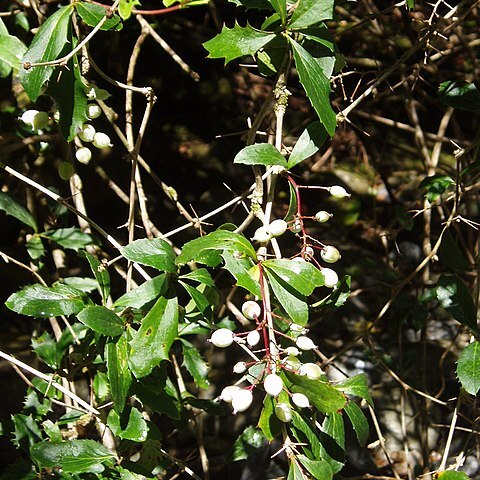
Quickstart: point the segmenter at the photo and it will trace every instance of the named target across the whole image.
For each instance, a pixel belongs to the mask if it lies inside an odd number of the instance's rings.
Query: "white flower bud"
[[[247,366],[245,362],[238,362],[234,365],[233,370],[233,372],[237,374],[241,374],[245,372],[247,370]]]
[[[93,84],[89,84],[85,89],[86,97],[87,95],[88,100],[104,100],[109,99],[110,95],[106,90],[99,88]]]
[[[320,367],[317,364],[313,363],[304,363],[299,369],[299,374],[313,380],[319,379],[324,373]]]
[[[340,259],[341,255],[337,248],[329,245],[324,247],[321,251],[321,256],[324,261],[328,263],[334,263]]]
[[[336,185],[328,188],[329,193],[335,198],[339,198],[339,199],[352,196],[341,186]]]
[[[271,222],[268,228],[268,230],[273,237],[282,236],[280,235],[284,234],[288,227],[288,223],[281,219],[278,219]]]
[[[39,112],[40,111],[36,110],[31,109],[33,110],[28,110],[23,113],[20,118],[21,121],[33,128],[34,122],[34,118]]]
[[[93,104],[88,104],[87,107],[86,114],[89,119],[94,119],[98,118],[101,114],[101,109],[99,105],[92,103]]]
[[[87,142],[92,142],[96,133],[96,132],[95,128],[91,125],[87,123],[83,124],[82,129],[78,134],[79,137],[82,141]]]
[[[336,286],[339,280],[337,273],[333,270],[329,268],[323,268],[322,267],[321,272],[324,276],[324,285],[327,287],[332,288]]]
[[[298,348],[302,350],[308,351],[316,348],[316,346],[312,340],[308,337],[305,336],[301,336],[297,338],[295,342]]]
[[[235,394],[240,390],[240,387],[233,385],[232,386],[228,386],[223,389],[220,396],[221,400],[222,400],[228,403],[231,403]]]
[[[273,373],[266,376],[264,383],[264,388],[267,393],[272,396],[278,396],[282,392],[283,388],[283,381],[279,375]]]
[[[110,139],[110,137],[106,134],[102,132],[96,132],[94,136],[93,141],[93,145],[98,148],[101,149],[112,146]]]
[[[257,302],[253,301],[247,301],[245,302],[244,302],[241,309],[243,314],[246,318],[251,320],[255,320],[260,317],[261,313],[261,308],[260,306]]]
[[[301,221],[297,219],[293,224],[291,227],[291,231],[294,233],[300,233],[302,230],[302,225]]]
[[[235,414],[239,412],[242,412],[248,409],[252,403],[253,399],[253,395],[251,391],[246,389],[240,389],[234,393],[232,397],[232,401],[233,413]]]
[[[300,352],[297,347],[290,346],[285,349],[285,353],[289,356],[297,357],[300,353]]]
[[[301,393],[294,393],[292,396],[292,402],[297,406],[301,408],[308,408],[310,407],[310,403],[308,397]]]
[[[328,221],[332,216],[333,215],[328,212],[324,211],[320,211],[315,214],[315,220],[320,223],[324,223]]]
[[[299,369],[302,365],[301,361],[296,357],[298,356],[288,355],[283,361],[284,365],[292,370],[299,370]]]
[[[304,334],[308,332],[308,328],[307,330],[304,326],[294,323],[292,323],[291,322],[290,327],[291,332],[300,333]]]
[[[214,331],[209,341],[217,347],[221,348],[225,348],[229,346],[233,343],[234,339],[234,333],[230,330],[226,328],[219,328],[221,329]]]
[[[255,232],[254,237],[251,239],[254,241],[261,242],[259,243],[264,243],[268,242],[271,238],[272,236],[266,227],[259,227]]]
[[[260,334],[258,330],[253,330],[247,335],[246,340],[249,346],[255,346],[259,343],[261,336],[260,338]]]
[[[275,407],[275,414],[279,420],[283,422],[283,423],[287,423],[291,421],[292,417],[292,414],[291,409],[289,405],[285,403],[278,403]]]
[[[75,156],[78,161],[83,164],[87,164],[90,162],[92,155],[90,149],[86,147],[82,147],[75,151]]]

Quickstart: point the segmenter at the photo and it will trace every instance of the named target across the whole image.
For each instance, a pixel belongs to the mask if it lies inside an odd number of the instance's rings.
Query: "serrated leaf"
[[[186,274],[180,276],[179,279],[192,280],[212,287],[215,285],[211,275],[205,268],[198,268]]]
[[[154,278],[145,282],[136,288],[128,292],[115,301],[113,305],[114,308],[123,308],[127,307],[136,308],[141,308],[148,303],[156,299],[163,294],[168,286],[168,280],[166,274],[162,274]]]
[[[37,225],[35,220],[32,214],[22,205],[15,200],[9,195],[3,192],[0,192],[0,210],[4,211],[8,215],[13,217],[20,221],[24,224],[30,227],[35,231],[37,231]]]
[[[40,235],[54,242],[63,247],[77,251],[95,243],[93,237],[89,234],[82,232],[80,229],[73,227],[63,228],[40,233]]]
[[[102,6],[91,3],[83,2],[76,2],[75,7],[77,12],[82,19],[88,26],[95,27],[103,18],[106,12],[106,8]],[[121,19],[118,15],[114,14],[112,17],[107,19],[103,24],[100,29],[105,31],[112,30],[120,31],[123,26]]]
[[[161,297],[152,308],[142,321],[141,326],[130,342],[130,351],[129,362],[130,368],[135,377],[139,378],[147,376],[162,360],[168,359],[170,348],[178,333],[178,302],[176,297]]]
[[[50,287],[37,284],[28,286],[22,290],[11,295],[7,300],[5,304],[9,309],[21,314],[41,318],[45,318],[62,315],[69,316],[77,313],[84,309],[87,303],[84,292],[68,286],[60,284]]]
[[[475,396],[480,389],[480,342],[474,341],[466,347],[464,349],[460,355],[457,365],[457,376],[463,388],[469,393]]]
[[[45,21],[36,34],[30,46],[22,59],[22,64],[28,63],[32,64],[56,60],[57,58],[68,43],[68,39],[71,26],[71,17],[73,10],[73,4],[60,8]],[[54,70],[53,66],[32,67],[27,70],[23,66],[20,70],[20,80],[25,90],[31,101],[36,101],[41,92],[42,87],[50,78]]]
[[[312,26],[321,22],[321,21],[333,18],[334,0],[300,0],[289,22],[289,28],[299,29]]]
[[[43,466],[49,468],[60,467],[64,473],[83,473],[87,472],[96,473],[101,473],[104,469],[103,463],[109,465],[113,464],[114,455],[107,450],[103,445],[93,440],[71,440],[64,442],[43,442],[37,443],[30,448],[30,454],[33,460]]]
[[[330,104],[330,83],[316,59],[309,54],[300,44],[289,38],[293,51],[296,66],[300,80],[311,103],[318,115],[321,122],[325,127],[329,135],[333,137],[336,127],[336,116]]]
[[[344,410],[349,418],[357,437],[358,441],[361,446],[364,446],[368,438],[369,432],[369,427],[368,422],[363,412],[358,405],[353,402],[347,402],[344,408]]]
[[[332,469],[327,461],[323,460],[312,460],[304,455],[298,455],[296,457],[299,461],[308,471],[315,479],[327,480],[331,480],[333,477],[333,473]]]
[[[475,84],[463,81],[450,80],[452,81],[447,81],[440,84],[438,95],[441,102],[456,109],[474,112],[480,111],[480,93],[476,87]]]
[[[18,71],[20,68],[20,61],[26,51],[26,47],[17,37],[6,34],[0,34],[0,77],[4,78],[11,74],[11,70]]]
[[[232,253],[227,251],[223,251],[222,256],[225,261],[224,267],[236,280],[236,285],[245,289],[254,295],[261,297],[261,291],[259,282],[251,276],[252,260],[246,257],[238,258]]]
[[[328,383],[318,380],[311,380],[304,376],[297,375],[290,372],[285,371],[286,376],[291,383],[291,391],[294,393],[302,393],[308,397],[312,405],[316,407],[320,412],[327,413],[336,412],[344,408],[346,401],[345,396],[337,389]]]
[[[443,308],[455,319],[460,323],[468,327],[474,332],[478,332],[476,313],[476,309],[471,296],[462,280],[457,275],[442,275],[439,280],[436,289],[437,298]]]
[[[105,347],[105,352],[107,371],[107,375],[109,380],[111,397],[114,404],[115,409],[119,414],[123,411],[130,386],[132,381],[132,377],[128,365],[129,347],[125,331],[118,339],[116,343],[112,342],[107,343]]]
[[[324,126],[319,122],[313,122],[306,128],[297,141],[288,160],[287,168],[290,169],[316,153],[323,144],[328,136]]]
[[[233,28],[229,29],[224,25],[220,34],[203,44],[205,48],[209,53],[208,58],[225,58],[225,64],[239,57],[247,55],[255,55],[256,52],[274,38],[276,34],[263,32],[255,29],[247,24],[245,28],[235,24]]]
[[[110,277],[107,269],[105,265],[100,262],[95,256],[85,251],[80,254],[85,257],[87,260],[98,284],[99,290],[101,294],[104,305],[106,303],[110,294]]]
[[[368,387],[367,379],[367,375],[363,373],[351,377],[336,386],[337,389],[349,395],[357,396],[363,399],[373,408],[373,400],[370,394]]]
[[[175,254],[170,244],[161,238],[154,239],[143,239],[135,241],[123,248],[122,255],[129,260],[144,265],[151,266],[159,270],[171,273],[176,273],[177,269],[175,265]]]
[[[111,310],[106,307],[95,305],[85,307],[77,316],[78,320],[94,331],[103,335],[115,337],[122,334],[125,328],[124,321]]]
[[[205,389],[209,387],[210,383],[207,378],[209,369],[207,364],[196,347],[189,342],[183,339],[181,339],[182,346],[183,360],[182,364],[187,370],[193,378],[198,387]]]
[[[42,439],[42,433],[37,423],[31,415],[16,414],[12,416],[14,428],[14,439],[11,441],[17,446],[28,452],[29,447]]]
[[[237,154],[234,160],[234,163],[239,164],[273,166],[278,166],[287,167],[287,162],[283,156],[273,145],[266,143],[260,143],[245,147]]]
[[[115,410],[111,410],[107,419],[107,424],[114,435],[122,439],[138,442],[142,442],[146,440],[148,432],[148,426],[141,413],[138,409],[132,407],[125,410],[120,414]]]

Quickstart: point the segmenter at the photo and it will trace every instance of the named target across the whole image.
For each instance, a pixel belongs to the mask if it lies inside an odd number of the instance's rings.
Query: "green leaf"
[[[205,314],[210,307],[210,302],[206,296],[200,291],[196,288],[184,282],[180,281],[179,282],[188,293],[200,313]]]
[[[363,412],[360,408],[356,403],[350,401],[345,405],[344,410],[347,414],[353,427],[360,445],[364,446],[368,438],[369,432],[369,427],[368,422]]]
[[[63,228],[55,230],[51,230],[40,234],[43,237],[55,242],[62,247],[77,251],[95,243],[93,237],[89,234],[82,232],[80,229],[73,227]]]
[[[131,389],[134,396],[144,405],[145,405],[153,411],[158,413],[162,413],[173,419],[180,420],[183,410],[183,408],[179,400],[175,397],[162,390],[153,391],[139,382],[133,384]]]
[[[264,268],[274,273],[290,287],[300,293],[307,296],[312,294],[315,289],[324,285],[324,276],[319,269],[310,263],[302,260],[276,259],[274,260],[268,260],[262,263]]]
[[[171,273],[176,273],[177,270],[175,264],[175,254],[170,244],[161,238],[157,238],[152,240],[148,239],[143,239],[135,241],[123,248],[122,255],[129,260],[144,265],[151,266],[159,270]]]
[[[268,77],[277,74],[283,64],[288,47],[289,49],[288,39],[284,36],[278,35],[260,50],[256,54],[257,65],[261,74]]]
[[[470,477],[464,472],[458,471],[448,470],[438,474],[438,479],[441,480],[470,480]]]
[[[180,265],[185,264],[193,260],[198,262],[207,250],[225,251],[243,254],[256,260],[256,253],[254,248],[250,242],[242,235],[224,230],[218,230],[209,234],[186,243],[183,247],[181,254],[176,258],[176,263]]]
[[[191,343],[183,339],[181,339],[182,346],[183,360],[182,366],[184,366],[193,378],[197,386],[205,389],[209,387],[210,383],[207,378],[209,369],[207,364],[195,346]]]
[[[65,285],[59,284],[49,288],[38,284],[28,286],[22,290],[11,295],[7,300],[5,304],[9,309],[21,314],[41,318],[45,318],[62,315],[69,316],[77,313],[84,309],[87,301],[84,292]]]
[[[344,422],[343,418],[341,414],[337,412],[329,412],[326,416],[324,421],[322,425],[322,431],[328,435],[335,440],[336,444],[343,450],[345,449],[345,431]]]
[[[432,202],[438,198],[442,194],[446,191],[448,187],[455,184],[455,181],[451,177],[444,175],[436,174],[423,179],[419,186],[427,191],[426,197],[429,202]]]
[[[116,343],[112,342],[107,343],[105,347],[105,353],[108,379],[110,384],[110,393],[116,412],[121,413],[125,407],[125,403],[132,380],[132,377],[128,365],[129,348],[126,331],[118,339]]]
[[[101,402],[105,401],[107,397],[109,392],[107,374],[100,370],[96,372],[93,381],[93,391],[95,395],[96,400]]]
[[[152,308],[142,321],[141,327],[130,342],[131,351],[130,349],[129,363],[132,373],[138,378],[144,377],[150,373],[162,360],[168,359],[169,352],[170,348],[178,333],[178,302],[176,297],[167,298],[162,296]]]
[[[195,281],[212,287],[215,285],[211,275],[206,268],[198,268],[186,274],[180,276],[180,280],[181,279],[187,280],[186,279]]]
[[[93,305],[87,307],[77,315],[78,320],[94,331],[103,335],[114,337],[120,335],[124,332],[125,326],[124,321],[111,310],[103,306]]]
[[[452,80],[441,83],[440,85],[438,94],[439,98],[445,105],[450,106],[456,109],[474,112],[480,111],[480,93],[476,87],[475,84],[463,81]]]
[[[238,258],[232,252],[224,251],[222,255],[225,262],[224,268],[236,279],[236,285],[245,289],[254,295],[261,297],[260,283],[252,277],[251,271],[253,264],[252,260],[246,257]]]
[[[255,452],[264,447],[266,438],[259,429],[255,428],[252,426],[248,426],[239,436],[235,442],[233,447],[233,451],[231,457],[231,461],[234,462],[247,459]]]
[[[291,457],[288,475],[287,480],[308,480],[308,478],[304,473],[295,457]]]
[[[26,47],[17,37],[6,34],[0,34],[0,77],[4,78],[11,74],[12,69],[17,72],[20,68],[20,61],[26,51]]]
[[[76,2],[75,7],[77,12],[82,19],[88,26],[94,27],[106,16],[106,8],[102,6],[90,3],[82,2]],[[100,29],[101,30],[114,30],[118,31],[122,29],[123,25],[121,19],[118,15],[114,14],[112,17],[107,19]]]
[[[269,2],[275,10],[280,16],[283,25],[284,24],[285,24],[287,16],[287,4],[286,0],[269,0]]]
[[[475,396],[480,389],[480,342],[474,341],[466,347],[464,349],[460,355],[457,366],[457,376],[463,388],[469,393]]]
[[[127,307],[136,308],[141,308],[148,303],[156,299],[165,292],[168,285],[168,279],[166,274],[162,274],[154,278],[145,282],[138,287],[128,292],[115,301],[113,305],[114,308],[123,308]]]
[[[92,278],[86,277],[68,277],[60,279],[58,283],[61,283],[65,285],[73,287],[86,293],[90,293],[97,290],[98,285],[96,280]]]
[[[28,452],[29,447],[42,439],[42,434],[37,422],[33,419],[31,415],[17,414],[12,416],[14,428],[14,438],[12,441],[16,446]]]
[[[363,373],[351,377],[336,386],[337,389],[349,395],[355,396],[359,397],[363,399],[373,408],[373,401],[368,388],[367,375]]]
[[[291,389],[292,393],[302,393],[308,397],[312,405],[313,405],[320,411],[324,413],[336,412],[344,408],[346,401],[345,396],[337,389],[328,383],[320,380],[311,380],[304,376],[301,376],[285,371],[286,376],[292,384]]]
[[[467,271],[471,269],[471,266],[464,256],[462,251],[450,232],[450,228],[444,232],[441,244],[438,253],[439,260],[448,267],[454,270]]]
[[[54,369],[60,368],[63,356],[65,352],[66,348],[62,349],[57,341],[48,334],[48,332],[44,332],[43,334],[36,338],[32,338],[32,347],[37,355],[50,367]]]
[[[298,29],[308,27],[320,23],[321,21],[333,18],[334,0],[300,0],[289,22],[289,28],[293,28]]]
[[[281,431],[281,423],[274,413],[275,409],[274,399],[270,395],[266,395],[263,402],[263,406],[258,423],[258,426],[261,430],[268,441],[271,442]]]
[[[3,192],[0,192],[0,210],[4,211],[8,215],[13,217],[20,221],[24,224],[30,227],[35,231],[37,231],[37,225],[35,220],[32,214],[22,205],[15,200],[9,195]]]
[[[406,0],[406,4],[409,10],[413,10],[415,7],[415,0]]]
[[[476,313],[475,305],[463,281],[456,275],[442,275],[439,280],[436,289],[437,298],[443,308],[455,319],[460,323],[468,327],[474,332],[478,332]]]
[[[237,154],[233,162],[239,164],[254,165],[277,166],[287,167],[287,162],[283,156],[273,145],[266,143],[260,143],[245,147]]]
[[[36,233],[27,240],[26,245],[27,252],[32,260],[36,260],[43,257],[45,253],[45,249],[41,238]]]
[[[331,480],[333,477],[333,473],[332,469],[327,461],[323,460],[312,460],[304,455],[298,455],[296,457],[299,461],[308,471],[315,479],[327,480]]]
[[[297,218],[298,212],[298,203],[296,191],[295,189],[289,181],[289,196],[290,194],[289,206],[286,214],[284,218],[284,219],[287,223],[290,222],[294,221],[295,218]]]
[[[146,440],[148,432],[148,426],[141,413],[138,409],[132,407],[127,410],[127,408],[121,415],[114,410],[111,410],[107,419],[107,424],[114,435],[119,437],[119,438],[138,442],[142,442]]]
[[[323,125],[319,122],[313,122],[306,128],[299,138],[295,145],[289,158],[287,168],[290,169],[316,153],[326,140],[327,133]]]
[[[342,306],[350,296],[351,277],[348,275],[340,279],[340,280],[329,295],[323,299],[319,301],[314,304],[310,305],[311,308],[332,309],[336,309]]]
[[[104,469],[102,463],[112,466],[114,457],[103,445],[93,440],[70,440],[63,442],[43,442],[37,443],[30,448],[30,454],[33,460],[44,467],[51,468],[57,467],[62,469],[64,473],[82,473],[86,472],[95,473],[101,473]]]
[[[104,304],[106,303],[109,297],[110,293],[110,277],[107,269],[105,265],[100,262],[96,257],[85,251],[80,254],[86,258],[95,277],[98,283],[99,288]]]
[[[336,116],[330,104],[330,83],[316,59],[299,44],[289,37],[292,46],[296,66],[300,80],[313,107],[317,113],[321,122],[325,127],[329,135],[333,137],[336,127]]]
[[[137,0],[120,0],[118,11],[120,15],[123,20],[126,20],[131,16],[133,8],[137,5],[140,5],[140,2]]]
[[[247,24],[245,28],[235,24],[233,28],[229,29],[224,25],[221,32],[212,39],[204,43],[204,47],[209,53],[208,58],[225,58],[225,64],[239,57],[247,55],[255,55],[256,52],[274,38],[276,34],[263,32],[255,29]]]
[[[38,63],[56,60],[67,44],[71,26],[70,20],[73,10],[73,4],[60,8],[44,22],[36,34],[30,46],[22,59],[22,64],[29,63]],[[41,92],[42,87],[50,78],[54,70],[53,66],[32,67],[27,70],[23,66],[20,70],[20,80],[25,90],[31,101],[36,101]]]

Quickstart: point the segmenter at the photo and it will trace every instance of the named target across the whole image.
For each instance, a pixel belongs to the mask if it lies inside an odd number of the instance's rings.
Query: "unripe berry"
[[[245,362],[238,362],[234,365],[233,370],[233,372],[237,374],[241,374],[245,372],[247,370],[247,366]]]
[[[301,393],[294,393],[292,396],[292,402],[297,406],[301,408],[306,408],[310,407],[310,405],[308,397]]]
[[[298,370],[302,365],[301,361],[296,357],[298,356],[289,355],[283,360],[283,364],[287,367],[293,370]]]
[[[64,161],[63,163],[62,161],[58,167],[58,173],[61,179],[64,180],[69,180],[73,174],[74,170],[73,166],[70,162],[66,162]]]
[[[255,232],[254,236],[251,240],[257,241],[261,243],[265,243],[269,241],[270,240],[272,236],[270,232],[268,231],[266,227],[259,227]]]
[[[295,323],[291,323],[290,326],[290,330],[293,332],[305,334],[308,330],[303,326]]]
[[[225,348],[229,346],[233,343],[234,339],[234,333],[230,330],[226,328],[221,328],[221,329],[214,331],[209,341],[217,347],[221,348]]]
[[[46,127],[49,121],[49,116],[46,112],[42,111],[40,111],[34,116],[33,121],[33,129],[36,130],[42,129]]]
[[[336,185],[328,188],[329,193],[335,198],[339,198],[339,199],[352,196],[341,186]]]
[[[98,118],[101,114],[101,109],[99,105],[95,104],[91,103],[93,104],[88,104],[87,107],[86,114],[89,119],[94,119]]]
[[[310,246],[308,246],[304,248],[304,256],[309,259],[313,257],[314,255],[314,249]]]
[[[282,392],[283,388],[283,382],[280,376],[276,374],[270,374],[265,377],[264,383],[264,388],[267,393],[272,396],[278,396]]]
[[[320,223],[324,223],[328,221],[332,216],[333,215],[328,212],[324,211],[320,211],[315,214],[315,220]]]
[[[78,161],[83,164],[87,164],[90,162],[92,155],[90,149],[86,147],[82,147],[75,151],[75,156]]]
[[[94,136],[93,141],[93,145],[98,148],[101,149],[112,146],[110,139],[110,137],[106,134],[102,132],[96,132]]]
[[[275,414],[279,420],[283,422],[283,423],[287,423],[291,421],[292,417],[292,414],[291,409],[289,405],[285,403],[278,403],[275,407]]]
[[[300,353],[300,352],[297,347],[290,346],[285,349],[285,353],[289,356],[297,357]]]
[[[249,333],[246,338],[247,344],[250,346],[255,346],[259,343],[260,339],[260,333],[257,331],[259,330],[254,330],[250,332]]]
[[[337,248],[329,245],[324,247],[321,251],[321,256],[324,261],[328,263],[334,263],[338,261],[341,257],[341,255]]]
[[[300,220],[295,220],[295,221],[291,227],[291,231],[294,233],[300,233],[302,230],[302,224]]]
[[[78,134],[78,136],[82,141],[87,142],[92,142],[96,133],[96,132],[95,128],[91,125],[87,123],[83,124],[82,129]]]
[[[99,88],[94,85],[91,84],[86,87],[85,88],[85,92],[88,99],[89,100],[104,100],[109,99],[110,95],[106,90]]]
[[[324,373],[320,367],[317,364],[313,363],[304,363],[299,369],[299,374],[313,380],[319,379]]]
[[[246,389],[240,389],[232,394],[232,401],[233,413],[235,414],[239,412],[243,412],[249,408],[253,400],[253,395],[251,391]]]
[[[240,389],[240,387],[233,385],[232,386],[228,386],[223,389],[221,393],[220,398],[224,401],[228,403],[232,403],[233,397]]]
[[[40,111],[31,109],[24,112],[20,118],[21,121],[30,126],[33,128],[34,118],[39,112]]]
[[[336,286],[339,280],[337,273],[333,270],[329,268],[323,268],[322,267],[321,272],[324,276],[324,285],[327,287],[332,288]]]
[[[247,319],[251,320],[255,320],[260,317],[261,313],[261,308],[259,304],[257,302],[253,301],[247,301],[245,302],[244,302],[241,309],[243,314]]]
[[[301,336],[297,338],[295,342],[298,348],[302,350],[308,351],[316,348],[316,346],[312,340],[308,337],[305,336]]]
[[[271,235],[275,237],[280,236],[287,230],[288,226],[287,222],[281,219],[277,219],[270,223],[268,230],[269,231]]]

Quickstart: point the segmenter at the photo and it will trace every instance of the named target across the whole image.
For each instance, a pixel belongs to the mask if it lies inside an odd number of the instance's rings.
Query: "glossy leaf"
[[[13,217],[20,221],[24,224],[30,227],[35,231],[37,230],[37,225],[35,220],[33,216],[24,206],[19,203],[6,193],[0,191],[0,210],[4,211],[8,215]]]
[[[363,373],[361,373],[347,379],[343,382],[337,385],[336,384],[336,388],[345,393],[351,395],[359,397],[363,399],[373,408],[373,401],[368,388],[367,375]]]
[[[344,408],[344,411],[347,415],[352,425],[357,437],[358,441],[361,446],[364,446],[368,439],[369,431],[369,427],[368,422],[363,412],[359,406],[353,402],[347,402]]]
[[[333,477],[333,473],[329,463],[323,460],[312,460],[304,455],[299,455],[296,457],[306,470],[316,479],[327,480],[331,480]]]
[[[179,281],[179,284],[186,290],[193,301],[196,307],[201,314],[206,314],[206,311],[211,307],[209,299],[198,289],[184,282]]]
[[[261,430],[266,439],[270,442],[281,432],[281,423],[276,416],[274,412],[275,408],[273,397],[266,395],[263,402],[263,406],[258,423],[258,426]]]
[[[308,27],[320,23],[321,21],[333,18],[334,0],[300,0],[289,22],[289,27],[297,29]]]
[[[438,475],[438,479],[441,480],[470,480],[470,478],[465,472],[450,470],[446,470],[448,471],[440,472]]]
[[[233,28],[229,29],[224,25],[221,32],[212,39],[203,44],[209,53],[208,58],[225,58],[225,64],[239,57],[247,55],[255,55],[256,52],[274,38],[275,34],[259,31],[247,24],[245,28],[235,23]]]
[[[290,169],[316,153],[323,144],[328,136],[324,126],[319,122],[313,122],[306,128],[297,141],[289,157],[287,168]]]
[[[119,299],[114,302],[113,307],[118,308],[123,308],[127,307],[136,308],[141,308],[148,303],[156,299],[165,292],[168,285],[168,280],[166,274],[162,274],[154,278],[145,282],[139,286],[123,295]]]
[[[233,447],[233,451],[231,459],[233,463],[234,462],[247,459],[253,452],[257,451],[263,447],[266,439],[262,432],[257,428],[251,427],[253,426],[248,426],[239,436],[235,442]]]
[[[457,376],[463,388],[469,393],[473,395],[476,395],[480,389],[480,342],[474,341],[464,348],[464,349],[460,355],[457,366]]]
[[[162,360],[168,359],[169,352],[170,348],[178,333],[178,302],[176,297],[167,298],[162,296],[152,308],[142,321],[141,327],[130,342],[130,350],[129,363],[132,373],[138,378],[144,377],[150,373],[155,366],[159,365]]]
[[[62,228],[41,233],[41,236],[55,242],[64,248],[71,249],[77,251],[95,243],[93,238],[90,234],[82,232],[79,228],[70,227],[68,228]]]
[[[180,279],[191,280],[213,287],[215,284],[210,273],[209,273],[207,269],[203,268],[198,268],[186,274],[180,276]]]
[[[325,127],[329,135],[333,137],[336,127],[336,116],[330,104],[330,84],[329,80],[314,57],[299,44],[290,38],[296,66],[300,80],[313,107],[317,113],[321,122]]]
[[[104,303],[106,303],[109,297],[110,293],[110,277],[107,269],[105,265],[100,262],[95,256],[85,251],[80,254],[85,257],[87,260],[98,284],[99,289]]]
[[[430,176],[423,179],[418,188],[426,189],[426,197],[429,202],[432,202],[438,198],[442,194],[446,191],[449,186],[454,186],[455,182],[450,176],[437,174],[436,175]]]
[[[209,387],[210,383],[207,377],[209,368],[208,365],[203,358],[197,348],[189,342],[181,338],[183,358],[183,365],[193,378],[197,386],[205,389]]]
[[[15,36],[0,33],[0,77],[5,78],[13,71],[11,70],[18,71],[20,68],[20,61],[26,50],[26,46]]]
[[[287,1],[285,0],[269,0],[269,2],[277,13],[279,14],[283,25],[284,24],[285,24],[287,16]]]
[[[38,284],[28,286],[22,290],[11,295],[6,302],[6,306],[17,313],[40,318],[46,318],[54,316],[63,315],[67,316],[78,313],[85,308],[87,300],[83,292],[72,287],[60,284],[54,286],[49,288]]]
[[[165,271],[171,273],[176,273],[177,270],[175,264],[175,254],[170,244],[164,240],[159,238],[151,240],[147,239],[136,240],[122,249],[122,255],[129,260],[140,264],[150,266],[162,271]]]
[[[77,12],[84,22],[89,26],[94,27],[102,20],[106,13],[106,8],[102,6],[91,3],[83,2],[76,2],[75,7]],[[117,14],[113,14],[113,16],[105,21],[99,30],[121,30],[123,26],[121,19]]]
[[[133,407],[130,408],[125,410],[120,414],[115,410],[111,410],[107,419],[107,425],[111,430],[114,435],[122,439],[138,442],[146,441],[148,430],[147,424],[139,410]]]
[[[287,167],[287,162],[283,156],[273,145],[266,143],[260,143],[245,147],[237,154],[233,162],[239,164],[252,165],[277,166]]]
[[[304,473],[297,460],[294,456],[290,461],[289,470],[287,480],[308,480],[308,478]]]
[[[91,329],[96,332],[108,336],[117,336],[122,334],[125,328],[124,321],[111,310],[106,307],[95,305],[87,307],[77,315],[78,320]]]
[[[60,280],[59,283],[73,287],[86,293],[90,293],[97,290],[98,285],[96,280],[92,278],[86,277],[67,277]]]
[[[26,245],[27,252],[32,260],[37,260],[43,257],[45,253],[45,248],[43,244],[42,239],[36,233],[27,240]]]
[[[437,298],[443,308],[454,318],[460,323],[468,327],[474,332],[478,332],[477,323],[476,310],[471,296],[462,280],[455,275],[442,275],[438,281],[438,285],[436,291]]]
[[[472,83],[462,81],[450,80],[440,84],[438,96],[439,98],[444,104],[460,110],[475,112],[480,111],[480,93],[474,84]]]
[[[107,343],[105,347],[105,353],[107,369],[107,375],[109,380],[111,397],[114,405],[115,410],[119,413],[123,411],[130,386],[132,381],[132,377],[128,366],[129,346],[127,341],[126,332],[117,339],[116,343],[112,342]]]
[[[104,469],[103,463],[109,465],[113,464],[114,455],[107,450],[103,445],[93,440],[70,440],[63,442],[41,442],[37,443],[30,448],[30,454],[33,460],[44,467],[50,468],[59,467],[66,473],[101,473]]]
[[[298,202],[296,193],[295,189],[291,184],[289,181],[289,193],[290,197],[289,202],[289,206],[286,214],[284,218],[284,219],[287,223],[290,222],[294,221],[298,214]]]
[[[345,432],[344,421],[341,413],[335,412],[331,412],[327,414],[322,425],[322,430],[332,438],[333,438],[339,447],[343,450],[345,449]]]
[[[73,10],[73,4],[60,8],[45,21],[36,34],[30,46],[22,59],[22,64],[29,63],[38,63],[56,60],[68,43],[68,39],[71,26],[71,17]],[[35,102],[41,92],[42,87],[50,78],[54,70],[53,66],[32,67],[26,70],[23,66],[20,70],[20,80],[25,90],[31,101]]]
[[[140,5],[140,2],[137,0],[120,0],[118,11],[120,15],[123,20],[126,20],[131,16],[133,8],[137,5]]]
[[[245,289],[254,295],[261,297],[260,285],[258,281],[252,277],[251,271],[252,267],[252,263],[251,259],[245,257],[241,258],[237,258],[232,252],[223,251],[222,256],[225,261],[224,267],[236,280],[236,285]]]

